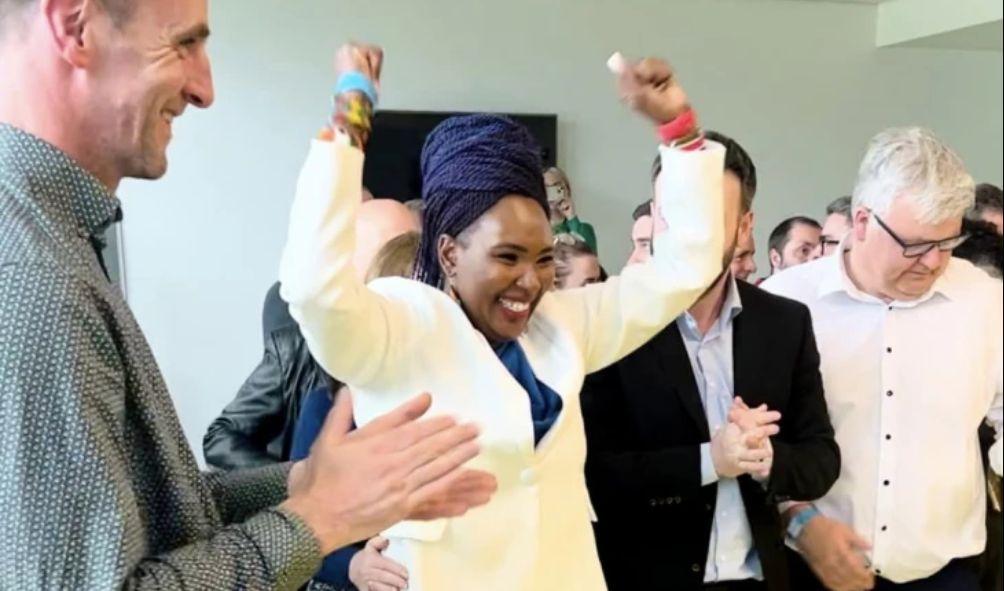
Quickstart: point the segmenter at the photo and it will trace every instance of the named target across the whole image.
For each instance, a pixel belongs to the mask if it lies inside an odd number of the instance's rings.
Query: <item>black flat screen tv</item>
[[[435,126],[448,117],[464,114],[457,112],[385,111],[380,111],[375,114],[373,122],[373,132],[367,149],[364,170],[364,185],[376,198],[392,198],[400,201],[421,198],[420,153],[426,137]],[[527,127],[541,146],[544,167],[553,166],[557,160],[557,116],[542,114],[505,114]]]

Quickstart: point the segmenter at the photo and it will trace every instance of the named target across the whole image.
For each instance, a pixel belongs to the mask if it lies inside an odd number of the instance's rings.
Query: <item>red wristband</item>
[[[670,144],[691,134],[694,130],[696,123],[695,112],[691,109],[689,109],[682,114],[678,116],[671,121],[658,127],[658,132],[660,137],[664,143]]]

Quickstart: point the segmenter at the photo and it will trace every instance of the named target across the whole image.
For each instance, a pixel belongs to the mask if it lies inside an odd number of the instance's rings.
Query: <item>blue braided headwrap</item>
[[[444,234],[456,237],[505,196],[513,193],[531,198],[540,204],[546,215],[549,211],[543,180],[539,146],[525,127],[508,118],[496,115],[476,114],[449,118],[438,125],[427,137],[421,156],[422,197],[425,204],[422,236],[415,268],[416,279],[440,287],[442,276],[437,254],[437,239]]]

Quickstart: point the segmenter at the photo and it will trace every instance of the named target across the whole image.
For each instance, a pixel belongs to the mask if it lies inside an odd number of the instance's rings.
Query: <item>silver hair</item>
[[[903,196],[919,206],[920,214],[919,222],[933,225],[955,218],[961,219],[974,202],[974,182],[959,156],[929,130],[920,127],[889,128],[878,134],[870,141],[867,152],[860,166],[856,185],[853,192],[853,207],[864,207],[883,215],[895,199]]]

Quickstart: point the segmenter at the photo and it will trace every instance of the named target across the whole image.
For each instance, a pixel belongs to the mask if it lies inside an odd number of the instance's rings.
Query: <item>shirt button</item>
[[[883,532],[887,531],[888,527],[883,525],[881,528],[882,533]]]
[[[522,471],[520,475],[520,479],[523,484],[529,486],[536,484],[538,480],[538,476],[537,471],[532,468],[527,468]]]
[[[893,396],[893,392],[892,390],[888,390],[886,394],[888,398]]]
[[[891,434],[888,434],[885,436],[886,440],[891,440],[892,438]]]
[[[892,349],[891,347],[887,347],[886,349],[887,353],[892,353]]]
[[[884,486],[888,486],[890,485],[890,481],[888,480],[884,480],[883,483]]]

